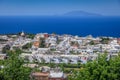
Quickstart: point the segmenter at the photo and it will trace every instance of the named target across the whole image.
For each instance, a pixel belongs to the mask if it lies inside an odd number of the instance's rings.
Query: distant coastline
[[[75,17],[73,16],[80,17],[102,17],[103,15],[95,13],[92,13],[84,11],[70,11],[72,12],[68,12],[62,15],[67,16],[72,16]]]

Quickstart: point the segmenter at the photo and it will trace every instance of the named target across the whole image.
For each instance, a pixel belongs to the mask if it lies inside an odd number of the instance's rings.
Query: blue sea
[[[59,34],[67,34],[83,36],[92,35],[96,37],[99,36],[105,36],[120,37],[120,17],[64,17],[58,16],[60,17],[54,16],[0,16],[0,34],[15,33],[17,33],[23,30],[24,32],[31,33],[42,33],[40,32],[54,33],[52,32]]]

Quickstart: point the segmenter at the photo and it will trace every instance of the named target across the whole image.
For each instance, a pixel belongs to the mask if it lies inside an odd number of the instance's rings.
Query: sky
[[[64,14],[68,12],[75,11],[86,11],[86,12],[99,14],[107,16],[120,16],[120,0],[0,0],[0,15],[60,15]]]

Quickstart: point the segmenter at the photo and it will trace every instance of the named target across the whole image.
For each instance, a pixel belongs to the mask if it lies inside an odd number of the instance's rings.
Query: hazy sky
[[[0,0],[0,15],[59,15],[63,14],[67,12],[74,11],[84,11],[94,13],[96,13],[109,16],[120,16],[120,0]]]

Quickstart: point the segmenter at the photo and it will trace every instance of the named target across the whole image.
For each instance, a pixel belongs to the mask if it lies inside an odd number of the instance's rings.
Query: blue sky
[[[120,0],[0,0],[0,15],[59,15],[63,14],[67,12],[74,11],[85,11],[87,12],[100,14],[108,16],[120,16]]]

